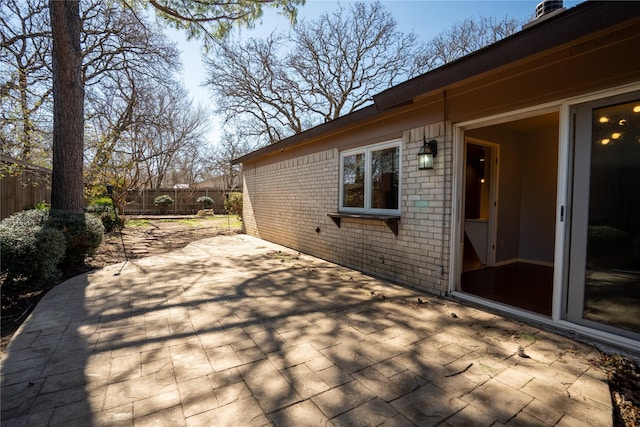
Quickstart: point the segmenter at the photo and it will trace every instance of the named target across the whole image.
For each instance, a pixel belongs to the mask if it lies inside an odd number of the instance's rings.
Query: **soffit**
[[[640,13],[640,2],[606,2],[588,1],[540,23],[529,27],[509,37],[432,71],[395,86],[374,96],[374,101],[379,110],[418,101],[422,96],[432,92],[445,90],[462,82],[470,82],[488,73],[492,74],[504,67],[508,69],[521,61],[530,62],[555,50],[583,44],[583,48],[588,48],[583,41],[590,39],[596,41],[606,33],[611,33],[613,28],[619,25],[630,27],[636,32]]]

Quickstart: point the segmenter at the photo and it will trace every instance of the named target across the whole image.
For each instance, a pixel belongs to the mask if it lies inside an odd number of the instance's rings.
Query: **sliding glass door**
[[[640,92],[632,93],[578,105],[572,108],[573,128],[573,171],[571,217],[568,253],[569,265],[568,290],[565,303],[566,317],[571,321],[636,339],[640,339]]]

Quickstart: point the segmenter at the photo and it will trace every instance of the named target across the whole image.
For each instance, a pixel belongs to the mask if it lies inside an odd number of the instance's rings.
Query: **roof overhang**
[[[563,46],[630,20],[640,18],[640,2],[632,1],[601,1],[589,0],[572,8],[528,26],[519,32],[473,53],[419,76],[399,84],[373,96],[374,104],[329,122],[320,125],[255,151],[232,161],[232,165],[250,162],[262,157],[276,154],[303,143],[336,132],[372,119],[391,110],[408,105],[469,79]]]
[[[598,1],[590,0],[526,28],[513,35],[452,62],[381,92],[373,97],[376,107],[380,111],[413,102],[415,98],[428,93],[441,90],[446,87],[464,80],[566,44],[640,16],[640,2],[632,1]]]

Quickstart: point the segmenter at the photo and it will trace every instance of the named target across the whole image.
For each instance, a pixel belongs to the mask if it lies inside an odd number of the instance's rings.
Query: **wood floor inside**
[[[513,263],[504,266],[485,268],[464,272],[462,276],[461,287],[463,292],[520,308],[544,315],[551,316],[553,281],[553,267],[549,267],[525,263]]]

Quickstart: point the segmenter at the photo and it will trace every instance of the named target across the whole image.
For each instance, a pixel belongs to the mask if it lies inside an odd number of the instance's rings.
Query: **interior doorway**
[[[499,154],[499,145],[471,138],[467,138],[465,142],[465,170],[464,191],[465,199],[463,232],[464,236],[463,271],[476,270],[495,265],[495,231],[497,199],[497,189]]]
[[[521,119],[464,130],[465,148],[463,178],[463,224],[459,225],[460,270],[459,291],[547,316],[551,316],[553,291],[558,165],[559,126],[559,112],[552,112]]]

